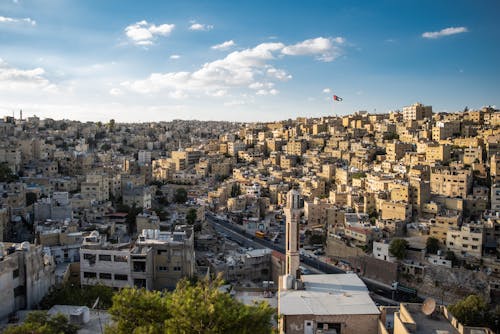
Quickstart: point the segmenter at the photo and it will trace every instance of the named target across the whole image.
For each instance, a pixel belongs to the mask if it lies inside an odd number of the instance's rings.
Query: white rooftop
[[[356,274],[324,274],[320,275],[302,275],[305,290],[284,290],[279,292],[279,310],[282,315],[338,315],[361,314],[379,314],[380,312],[371,298],[365,285]]]

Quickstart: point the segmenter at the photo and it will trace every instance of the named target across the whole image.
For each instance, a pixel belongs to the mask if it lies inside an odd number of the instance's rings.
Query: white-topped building
[[[278,311],[280,316],[280,333],[293,334],[303,333],[308,334],[327,333],[350,334],[369,334],[378,332],[378,324],[379,310],[370,297],[367,287],[356,274],[327,274],[323,275],[302,275],[300,289],[286,288],[279,291]]]

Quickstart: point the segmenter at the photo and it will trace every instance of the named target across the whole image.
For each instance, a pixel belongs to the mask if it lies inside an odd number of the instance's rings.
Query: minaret
[[[287,194],[287,202],[286,207],[284,210],[286,218],[286,269],[285,273],[296,278],[300,278],[299,266],[300,262],[299,245],[299,232],[300,210],[300,195],[298,191],[292,188]]]

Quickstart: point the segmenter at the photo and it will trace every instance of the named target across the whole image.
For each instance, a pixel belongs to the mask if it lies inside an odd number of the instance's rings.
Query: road
[[[213,226],[218,233],[225,235],[227,239],[234,241],[245,247],[260,248],[264,247],[272,249],[285,254],[285,250],[282,245],[274,243],[268,240],[256,238],[256,237],[247,233],[236,225],[207,212],[206,217],[207,221]],[[374,300],[382,305],[398,304],[392,298],[392,291],[390,286],[373,280],[359,277],[364,281]],[[329,274],[334,274],[345,273],[345,271],[327,263],[321,261],[317,258],[305,256],[301,255],[300,259],[302,263],[314,269],[319,272]]]

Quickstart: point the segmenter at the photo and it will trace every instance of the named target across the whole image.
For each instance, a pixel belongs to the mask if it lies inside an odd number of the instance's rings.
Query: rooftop
[[[306,275],[301,277],[304,284],[304,290],[284,290],[279,292],[279,297],[280,313],[286,315],[302,315],[306,314],[319,315],[365,314],[379,314],[380,312],[370,297],[366,286],[356,274],[326,274],[322,275]]]

